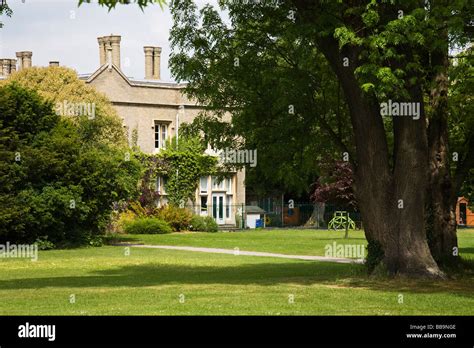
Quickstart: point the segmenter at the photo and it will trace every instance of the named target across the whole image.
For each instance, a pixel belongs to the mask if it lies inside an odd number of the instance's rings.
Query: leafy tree
[[[474,49],[471,45],[471,47],[461,52],[452,59],[449,72],[449,80],[454,82],[450,85],[448,102],[449,106],[449,142],[453,160],[451,164],[455,187],[455,191],[457,195],[462,195],[469,199],[470,203],[474,205],[474,156],[472,156],[474,145],[474,100],[473,96],[474,86]]]
[[[13,13],[13,12],[6,2],[7,1],[2,1],[0,5],[0,15],[6,14],[10,18]],[[4,23],[0,22],[0,29],[3,28],[3,24]]]
[[[252,85],[251,80],[276,75],[271,91],[274,95],[266,105],[270,108],[282,99],[288,108],[287,95],[301,103],[305,93],[309,100],[322,91],[316,85],[301,81],[296,69],[279,74],[281,67],[293,67],[298,57],[309,57],[314,64],[298,64],[303,76],[318,76],[322,66],[317,56],[322,55],[340,83],[348,109],[352,135],[345,137],[325,127],[334,142],[347,151],[354,166],[356,195],[365,223],[365,233],[369,242],[380,246],[384,263],[390,272],[431,276],[442,276],[431,252],[439,259],[443,256],[451,256],[457,241],[451,230],[440,227],[432,238],[439,247],[430,249],[426,240],[425,207],[428,191],[443,217],[450,213],[441,201],[440,188],[450,181],[449,175],[439,175],[439,168],[445,168],[448,151],[444,139],[447,132],[444,109],[447,84],[440,84],[446,71],[445,60],[449,44],[465,44],[466,38],[467,0],[448,4],[442,1],[421,2],[417,1],[359,1],[350,3],[318,1],[287,1],[276,6],[260,3],[221,2],[222,8],[228,11],[231,19],[228,25],[211,6],[205,6],[198,15],[196,6],[189,0],[172,2],[175,24],[171,33],[175,52],[171,59],[172,70],[177,79],[189,81],[187,92],[200,101],[232,112],[232,125],[246,122],[249,128],[265,120],[265,113],[257,113],[246,105],[247,96],[244,91]],[[421,106],[418,120],[402,117],[385,120],[381,117],[380,104],[388,100],[414,102]],[[321,111],[309,112],[305,104],[291,104],[298,110],[296,116],[308,121],[308,131]],[[322,120],[331,127],[341,116],[334,112]],[[274,131],[284,132],[288,123],[282,122]],[[281,111],[272,117],[278,120],[287,110],[281,106]],[[261,97],[261,92],[251,89],[255,100]],[[441,154],[441,165],[432,165]],[[292,44],[293,52],[284,49]],[[299,97],[290,96],[296,90]],[[354,148],[346,141],[352,140]]]
[[[190,0],[173,1],[171,7],[175,22],[172,32],[172,44],[175,50],[171,60],[172,71],[178,80],[189,81],[187,92],[199,101],[210,105],[210,111],[221,111],[215,118],[222,118],[227,110],[232,112],[232,122],[221,135],[210,138],[210,143],[233,139],[239,141],[239,137],[232,137],[234,125],[246,125],[250,128],[266,120],[265,113],[257,113],[245,102],[249,96],[244,91],[249,88],[255,99],[265,100],[268,109],[279,105],[282,111],[273,113],[275,132],[284,132],[288,126],[286,116],[291,105],[298,110],[295,114],[298,119],[309,120],[305,129],[311,133],[314,118],[323,115],[315,123],[325,130],[334,143],[349,154],[354,168],[355,192],[364,221],[369,248],[391,273],[437,277],[444,276],[435,260],[453,259],[453,249],[458,245],[452,223],[443,224],[442,220],[452,219],[454,185],[450,170],[449,132],[447,118],[448,72],[449,68],[448,57],[449,47],[465,45],[472,37],[472,10],[468,0],[392,1],[333,1],[296,0],[281,2],[276,7],[267,2],[220,1],[220,7],[230,15],[230,21],[223,21],[218,11],[207,5],[198,14],[196,5]],[[352,134],[338,133],[330,129],[345,116],[340,113],[325,114],[307,107],[321,89],[301,79],[301,75],[316,76],[322,61],[317,56],[322,56],[340,84],[348,110]],[[417,103],[421,109],[416,121],[407,117],[381,118],[381,103],[389,100]],[[262,77],[272,82],[267,84],[274,96],[253,89],[252,80]],[[426,215],[431,215],[434,222],[429,246],[426,237]],[[309,57],[308,64],[296,64],[296,68],[279,74],[281,68],[295,67],[293,57]],[[456,172],[463,173],[469,160],[457,164]],[[212,131],[215,122],[201,121],[205,126]],[[280,78],[272,81],[269,71]],[[470,158],[474,153],[460,154]]]
[[[323,168],[322,174],[318,179],[314,185],[314,191],[312,197],[314,201],[334,204],[340,207],[348,207],[357,209],[357,204],[353,190],[353,172],[350,163],[342,161],[329,161],[321,167]]]
[[[98,0],[98,4],[101,6],[105,6],[106,7],[110,10],[115,8],[118,4],[125,4],[125,5],[129,4],[133,1],[132,0]],[[146,6],[154,4],[159,4],[163,9],[163,5],[166,3],[165,0],[138,0],[134,2],[143,10]],[[85,3],[91,3],[91,0],[79,0],[79,6]]]
[[[128,160],[125,150],[103,144],[99,146],[91,146],[71,118],[61,117],[54,112],[51,102],[43,100],[36,92],[22,88],[17,83],[13,82],[0,87],[0,241],[33,242],[37,239],[46,237],[54,243],[84,243],[94,236],[102,233],[109,220],[112,209],[112,203],[132,197],[137,193],[137,182],[141,172],[139,164],[132,158]]]
[[[40,96],[53,104],[54,110],[61,114],[65,115],[72,114],[71,108],[75,106],[88,105],[88,111],[94,111],[93,113],[81,115],[86,117],[68,116],[71,120],[78,128],[79,133],[85,144],[92,146],[109,146],[121,148],[127,148],[127,142],[121,120],[110,102],[105,95],[97,91],[91,86],[88,85],[77,77],[77,73],[71,69],[63,67],[31,67],[12,74],[9,78],[0,83],[6,84],[14,82],[23,87],[37,91]]]

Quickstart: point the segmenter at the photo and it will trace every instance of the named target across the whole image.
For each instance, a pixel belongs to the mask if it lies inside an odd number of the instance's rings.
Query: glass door
[[[224,214],[224,199],[225,195],[223,194],[217,193],[219,194],[213,194],[212,199],[212,210],[213,218],[216,220],[217,224],[223,224],[225,223]]]

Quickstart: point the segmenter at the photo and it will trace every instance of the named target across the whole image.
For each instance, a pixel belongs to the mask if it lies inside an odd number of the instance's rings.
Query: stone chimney
[[[23,54],[22,60],[23,64],[22,63],[22,68],[30,68],[32,65],[32,52],[28,51],[22,52]]]
[[[99,46],[99,50],[100,66],[103,66],[106,62],[106,55],[105,42],[104,37],[99,37],[98,40]]]
[[[160,69],[161,51],[162,51],[161,47],[154,47],[153,56],[153,79],[158,80],[160,80]]]
[[[110,66],[108,67],[111,68],[113,63],[113,55],[112,46],[109,41],[105,43],[105,48],[106,64]]]
[[[16,59],[10,59],[10,73],[12,73],[16,72],[17,68],[16,70],[16,63],[17,63]]]
[[[145,79],[156,80],[160,80],[160,69],[161,51],[162,51],[161,47],[146,46],[144,47],[145,57]]]
[[[145,57],[145,79],[153,79],[153,58],[154,48],[150,46],[146,46],[144,47]]]
[[[121,69],[120,48],[121,36],[115,35],[111,35],[109,36],[99,37],[98,40],[99,46],[99,50],[100,66],[104,65],[104,64],[108,63],[107,50],[108,46],[110,46],[112,51],[112,62],[117,68]]]
[[[16,52],[16,56],[18,61],[18,70],[21,70],[23,67],[23,52]]]
[[[31,67],[32,65],[32,52],[30,51],[23,51],[21,52],[16,52],[16,56],[19,64],[18,70],[22,70],[22,69]]]
[[[112,61],[114,65],[120,69],[121,68],[120,55],[120,48],[121,36],[109,36],[112,47]]]
[[[10,75],[10,69],[11,65],[10,64],[10,60],[8,59],[0,59],[1,66],[2,70],[2,76],[4,76],[6,77]]]
[[[49,64],[50,67],[59,67],[60,65],[59,66],[59,61],[50,61]]]

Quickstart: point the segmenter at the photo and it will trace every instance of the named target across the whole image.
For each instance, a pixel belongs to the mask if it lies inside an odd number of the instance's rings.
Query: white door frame
[[[225,193],[213,193],[212,196],[212,217],[215,219],[216,223],[221,225],[225,223]]]

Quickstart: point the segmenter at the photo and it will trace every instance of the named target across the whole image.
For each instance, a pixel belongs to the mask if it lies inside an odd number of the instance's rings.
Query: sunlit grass
[[[100,248],[42,251],[37,262],[24,259],[0,259],[0,315],[238,315],[474,315],[474,278],[472,274],[459,275],[446,281],[424,281],[409,279],[387,279],[368,277],[364,265],[329,263],[272,258],[229,255],[155,249],[131,248],[129,257],[124,246],[108,246]],[[188,242],[195,237],[197,246],[239,247],[248,250],[279,251],[293,254],[310,253],[311,246],[305,247],[305,242],[317,246],[328,242],[326,232],[319,234],[313,231],[276,231],[268,232],[256,231],[245,233],[192,234],[190,238],[180,235],[162,236]],[[472,257],[474,237],[467,230],[460,233],[461,252]],[[259,242],[244,241],[259,233],[262,238]],[[158,237],[141,236],[141,240],[151,240]],[[301,240],[290,243],[290,236]],[[363,242],[356,233],[354,241]],[[399,303],[399,294],[403,295],[403,303]],[[286,243],[287,249],[282,248],[279,243]],[[314,240],[315,235],[321,237],[321,241]],[[199,244],[204,240],[208,241],[208,245]],[[70,303],[72,294],[76,303]]]

